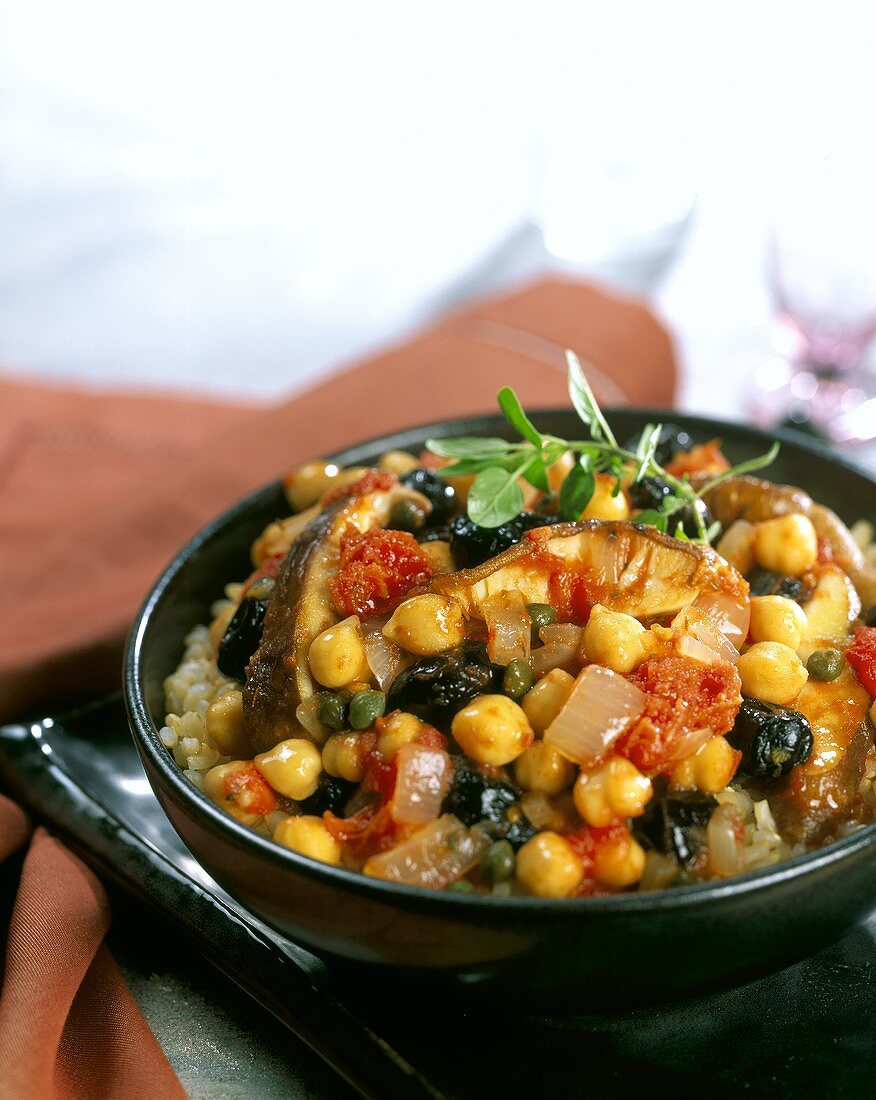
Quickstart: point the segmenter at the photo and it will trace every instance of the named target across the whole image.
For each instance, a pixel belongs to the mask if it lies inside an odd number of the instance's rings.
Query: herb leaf
[[[503,387],[498,393],[497,398],[501,411],[511,426],[517,430],[522,437],[533,443],[541,450],[543,443],[542,437],[526,415],[514,390],[509,387]]]
[[[614,436],[603,415],[584,373],[579,360],[573,351],[566,349],[566,355],[568,370],[568,386],[570,397],[578,415],[590,429],[594,440],[607,442],[616,450],[620,449]]]
[[[564,480],[560,490],[558,514],[564,520],[575,521],[579,519],[592,498],[595,488],[595,478],[588,466],[578,462],[572,469]]]
[[[483,527],[494,528],[514,517],[522,510],[524,499],[523,491],[518,482],[521,471],[517,469],[510,473],[498,468],[487,468],[477,475],[469,491],[468,498],[468,514],[473,521]]]
[[[427,448],[434,453],[444,457],[453,458],[494,458],[506,454],[514,448],[507,440],[491,437],[457,437],[449,439],[441,440],[430,439],[426,441]]]

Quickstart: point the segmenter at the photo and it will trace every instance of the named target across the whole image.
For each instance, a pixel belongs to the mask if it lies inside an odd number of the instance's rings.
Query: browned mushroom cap
[[[584,586],[589,604],[601,603],[614,610],[644,618],[675,613],[705,592],[720,592],[740,601],[747,600],[748,587],[743,578],[714,551],[702,545],[676,540],[651,527],[627,522],[605,522],[590,520],[536,529],[505,552],[475,568],[433,578],[432,590],[458,598],[467,614],[481,617],[485,599],[501,591],[521,591],[527,603],[553,603],[569,579]]]
[[[852,580],[865,607],[876,605],[876,569],[867,563],[847,527],[832,510],[815,502],[802,490],[793,486],[777,485],[765,480],[749,476],[735,476],[722,482],[706,494],[705,500],[713,516],[725,527],[740,518],[755,523],[785,514],[802,513],[810,518],[818,536],[829,546],[835,560]]]
[[[393,506],[402,499],[413,499],[428,511],[430,503],[422,495],[400,484],[391,488],[339,500],[311,521],[291,546],[281,566],[267,611],[260,645],[249,662],[243,696],[245,729],[254,752],[265,751],[287,737],[309,737],[296,718],[296,707],[314,694],[315,689],[308,665],[308,652],[312,640],[339,619],[329,596],[328,583],[339,565],[341,537],[349,525],[362,532],[387,525]]]

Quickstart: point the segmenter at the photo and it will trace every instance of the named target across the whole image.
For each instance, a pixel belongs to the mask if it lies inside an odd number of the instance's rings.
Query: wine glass
[[[778,357],[765,364],[757,374],[750,408],[756,423],[765,428],[783,422],[806,427],[840,444],[876,440],[876,379],[867,366],[866,356],[876,333],[876,226],[871,195],[866,193],[863,174],[844,173],[832,162],[800,173],[792,190],[784,193],[771,218],[766,255],[766,275],[774,310],[772,337]]]

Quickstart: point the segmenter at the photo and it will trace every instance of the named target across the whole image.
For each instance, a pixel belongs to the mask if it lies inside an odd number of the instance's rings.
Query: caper
[[[465,879],[462,879],[455,882],[451,883],[445,888],[446,892],[470,894],[475,893],[475,889],[473,885]]]
[[[349,723],[352,728],[362,730],[369,728],[377,717],[383,715],[386,705],[386,697],[384,693],[372,690],[358,692],[352,697],[349,707]]]
[[[531,629],[532,641],[536,644],[540,639],[539,632],[542,627],[550,625],[556,622],[557,616],[556,610],[548,604],[534,603],[526,605],[526,609],[531,619],[532,625]]]
[[[323,725],[335,730],[343,730],[347,725],[347,699],[339,694],[325,692],[317,710],[317,718]]]
[[[505,671],[502,684],[504,693],[514,699],[519,699],[531,689],[535,682],[535,676],[528,664],[520,659],[515,658],[510,661]]]
[[[806,667],[811,677],[816,680],[823,681],[834,681],[841,673],[845,665],[845,657],[839,650],[832,648],[814,651],[807,660]]]
[[[508,840],[503,839],[494,842],[481,858],[480,865],[481,873],[487,881],[495,885],[506,881],[514,875],[516,859],[514,849]]]
[[[427,518],[427,511],[414,500],[402,499],[395,504],[391,510],[388,523],[388,527],[392,529],[413,532],[420,530],[425,526]]]

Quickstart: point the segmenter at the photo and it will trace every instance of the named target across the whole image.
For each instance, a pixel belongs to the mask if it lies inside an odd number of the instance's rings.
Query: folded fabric
[[[0,794],[0,862],[12,861],[28,843],[5,941],[5,962],[0,1000],[0,1097],[40,1100],[118,1100],[143,1096],[153,1100],[178,1100],[186,1095],[141,1013],[103,941],[110,919],[107,898],[97,878],[74,856],[41,828],[34,832],[21,809]]]
[[[0,381],[0,579],[4,608],[0,628],[0,720],[55,699],[89,697],[118,683],[120,651],[128,625],[149,584],[176,550],[203,524],[244,493],[279,476],[297,462],[408,425],[495,409],[495,395],[501,384],[513,385],[529,408],[567,404],[563,349],[570,346],[587,364],[595,390],[603,402],[666,406],[673,400],[676,378],[671,340],[663,327],[645,307],[571,280],[549,279],[460,309],[407,342],[338,373],[279,406],[267,409],[174,397],[87,393],[8,380]]]

